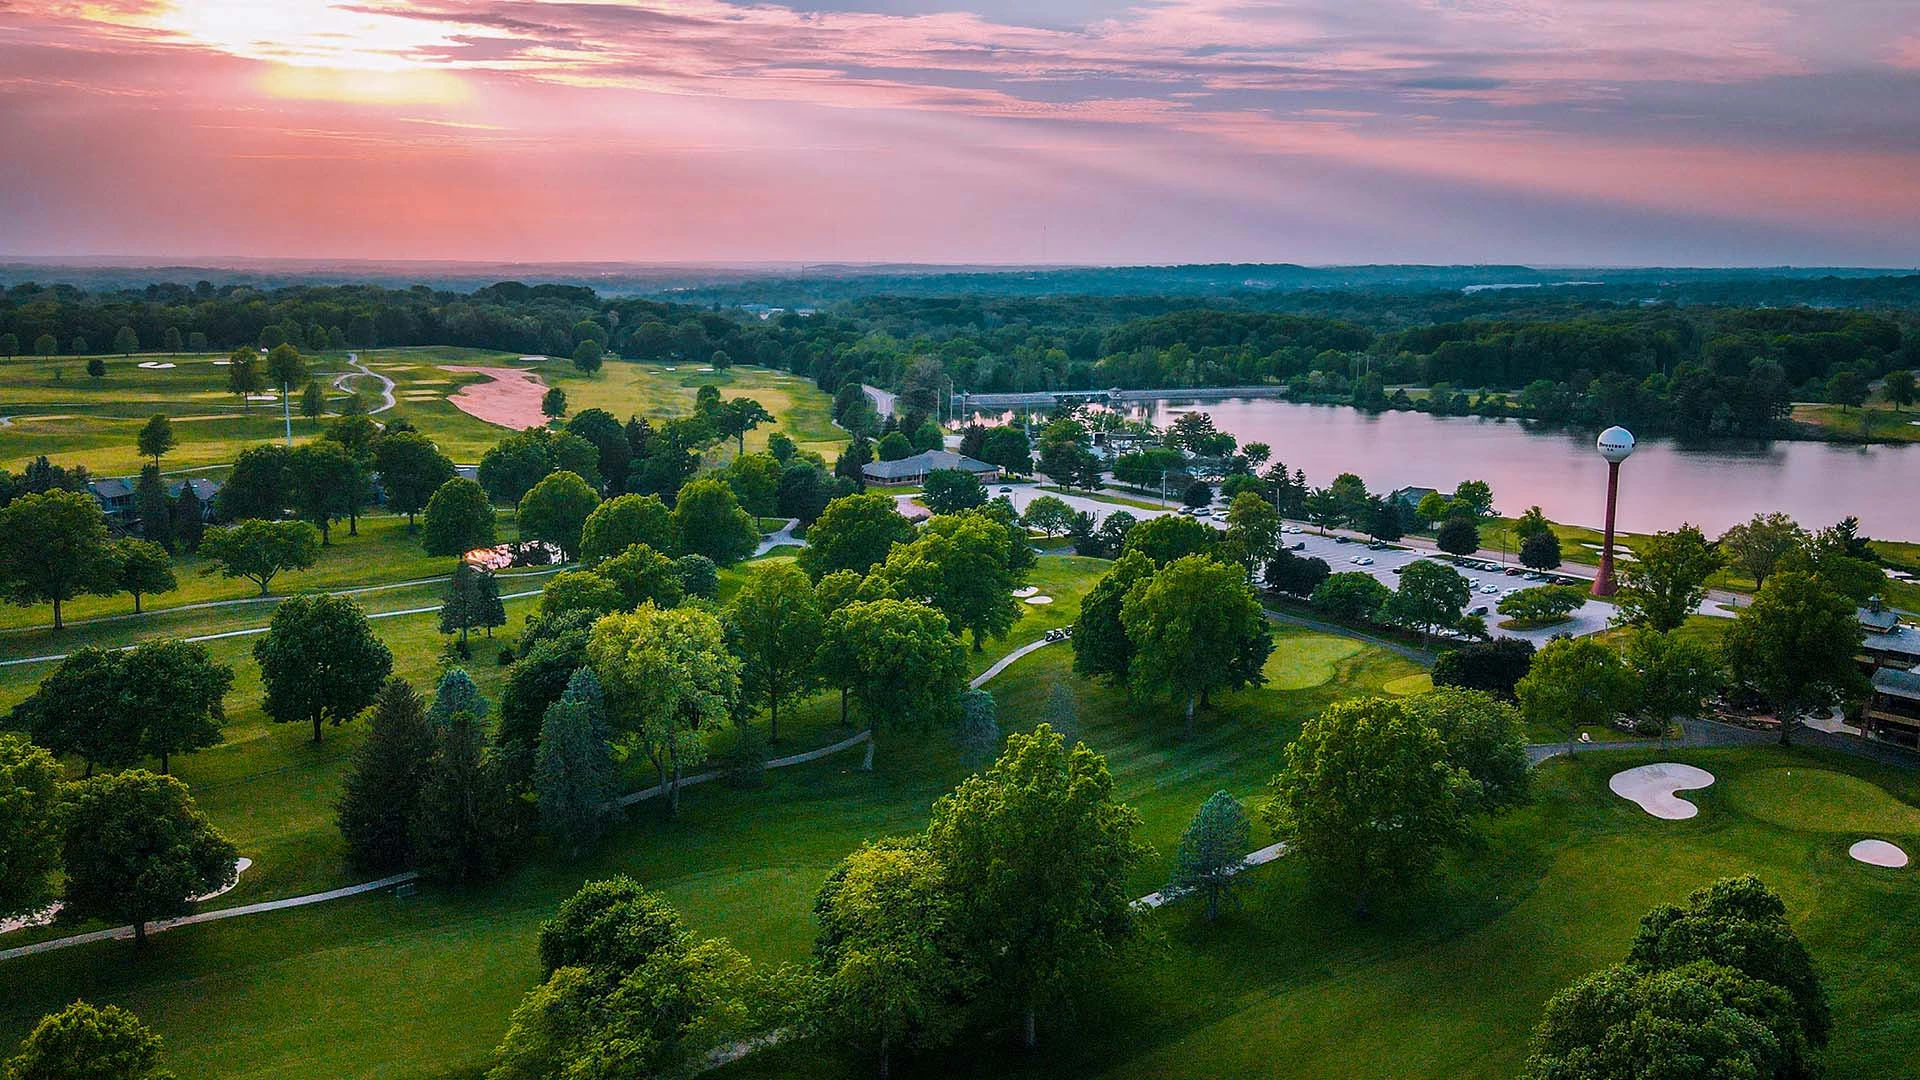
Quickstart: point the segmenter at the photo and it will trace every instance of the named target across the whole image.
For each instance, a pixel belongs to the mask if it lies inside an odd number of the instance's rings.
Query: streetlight
[[[1603,431],[1598,438],[1596,444],[1599,454],[1609,463],[1609,474],[1604,539],[1599,569],[1591,590],[1592,595],[1601,597],[1612,596],[1616,590],[1614,579],[1614,547],[1616,506],[1620,464],[1630,456],[1635,446],[1634,436],[1624,428],[1616,425]]]

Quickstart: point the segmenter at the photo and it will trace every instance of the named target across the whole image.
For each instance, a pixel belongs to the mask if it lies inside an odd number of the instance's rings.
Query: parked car
[[[1335,543],[1340,544],[1348,544],[1353,542],[1350,538],[1343,535],[1333,537]]]
[[[1469,615],[1479,617],[1486,617],[1489,613],[1489,608],[1485,605],[1479,605],[1474,607],[1469,611]]]
[[[1365,566],[1370,566],[1374,565],[1375,560],[1370,557],[1359,557],[1354,560],[1358,565]]]
[[[999,493],[1007,494],[1012,492],[1014,490],[1009,486],[1002,486],[998,489]]]
[[[1519,576],[1522,572],[1521,568],[1517,567],[1509,567],[1504,571],[1507,576]]]
[[[1298,541],[1291,546],[1291,550],[1298,551],[1304,550],[1306,546],[1305,541]]]
[[[1500,591],[1499,586],[1488,584],[1481,587],[1480,593],[1484,595],[1497,595]]]

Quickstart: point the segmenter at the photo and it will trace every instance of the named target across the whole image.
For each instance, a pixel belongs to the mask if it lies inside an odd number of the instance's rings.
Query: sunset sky
[[[1577,264],[1920,264],[1920,0],[1164,0],[794,0],[790,3],[304,0],[191,2],[0,0],[0,254],[528,260],[1054,262],[1527,262]]]

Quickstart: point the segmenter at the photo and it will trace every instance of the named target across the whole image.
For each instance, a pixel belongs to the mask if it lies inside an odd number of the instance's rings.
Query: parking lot
[[[1565,623],[1534,630],[1508,630],[1498,627],[1497,603],[1502,595],[1546,582],[1526,579],[1524,570],[1511,576],[1498,568],[1498,559],[1485,561],[1496,569],[1484,570],[1465,565],[1454,566],[1467,579],[1475,594],[1467,607],[1470,612],[1484,606],[1488,629],[1495,637],[1519,637],[1540,644],[1559,634],[1586,635],[1606,628],[1614,610],[1611,605],[1590,598]],[[1297,556],[1323,558],[1334,572],[1363,571],[1371,574],[1390,588],[1397,588],[1400,570],[1421,559],[1445,560],[1433,554],[1391,547],[1376,549],[1361,541],[1338,542],[1340,538],[1318,535],[1311,527],[1289,524],[1284,539]],[[1371,564],[1358,563],[1362,559],[1371,559]]]
[[[1491,572],[1463,565],[1455,567],[1467,578],[1475,592],[1468,611],[1485,605],[1488,628],[1495,637],[1518,637],[1540,644],[1559,634],[1586,635],[1606,628],[1614,610],[1611,605],[1590,599],[1565,622],[1542,629],[1508,630],[1498,627],[1497,601],[1507,592],[1544,583],[1518,575],[1510,576],[1497,568],[1498,557],[1483,561],[1497,565]],[[1300,545],[1294,554],[1324,559],[1334,572],[1361,571],[1370,573],[1390,588],[1397,588],[1400,569],[1421,558],[1440,558],[1430,553],[1397,548],[1371,549],[1365,541],[1339,542],[1337,537],[1321,535],[1310,526],[1288,523],[1285,538],[1289,547]],[[1091,513],[1099,520],[1119,509],[1142,519],[1174,512],[1121,506],[1084,496],[1051,493],[1077,509]],[[1005,493],[1022,513],[1034,498],[1047,494],[1031,484],[990,485],[991,494]],[[1224,529],[1223,507],[1217,502],[1204,522]],[[1373,560],[1369,566],[1353,561],[1363,558]]]

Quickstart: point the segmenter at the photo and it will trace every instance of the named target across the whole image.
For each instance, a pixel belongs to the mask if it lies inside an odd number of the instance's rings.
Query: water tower
[[[1616,590],[1614,579],[1614,555],[1615,521],[1620,464],[1629,457],[1635,446],[1634,436],[1623,427],[1613,426],[1602,432],[1597,440],[1598,453],[1608,462],[1609,468],[1604,540],[1598,572],[1591,590],[1593,596],[1612,596]]]

